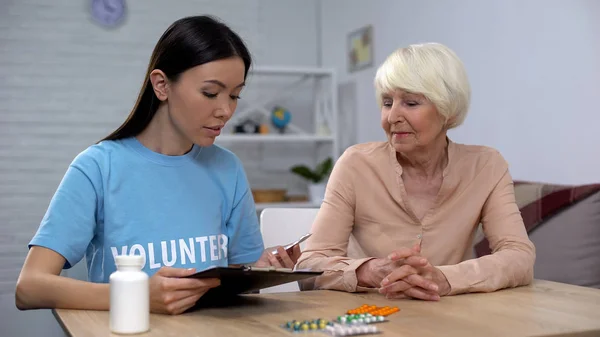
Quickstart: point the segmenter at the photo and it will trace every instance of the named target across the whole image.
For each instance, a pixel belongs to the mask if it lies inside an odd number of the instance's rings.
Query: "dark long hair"
[[[146,128],[154,116],[161,102],[155,95],[150,79],[150,73],[155,69],[162,70],[171,81],[177,81],[178,76],[183,72],[193,67],[210,62],[235,56],[241,57],[245,65],[245,78],[251,65],[251,56],[242,39],[225,24],[210,16],[193,16],[180,19],[173,23],[163,34],[154,48],[146,73],[145,78],[136,102],[131,112],[123,124],[102,140],[115,140],[138,135]]]

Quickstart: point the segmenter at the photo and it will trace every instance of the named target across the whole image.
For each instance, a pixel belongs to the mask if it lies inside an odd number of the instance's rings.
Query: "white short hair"
[[[382,106],[382,95],[400,89],[410,92],[422,94],[435,105],[440,114],[445,118],[448,129],[461,125],[465,119],[469,108],[471,92],[469,81],[463,63],[451,49],[439,43],[425,43],[412,45],[398,49],[391,54],[378,69],[374,81],[378,105]]]

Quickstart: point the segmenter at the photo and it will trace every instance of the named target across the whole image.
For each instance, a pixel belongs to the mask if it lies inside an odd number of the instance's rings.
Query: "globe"
[[[284,130],[286,126],[290,123],[291,119],[291,113],[287,110],[281,107],[277,107],[275,108],[274,108],[271,115],[271,119],[274,126],[282,131]]]

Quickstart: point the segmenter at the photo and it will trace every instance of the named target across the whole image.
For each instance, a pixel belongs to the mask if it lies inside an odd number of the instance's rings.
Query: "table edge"
[[[72,333],[69,331],[60,315],[57,311],[56,309],[51,309],[52,314],[55,318],[57,322],[61,328],[65,333],[68,337],[74,337]]]
[[[515,288],[535,288],[539,286],[557,287],[566,286],[578,291],[582,290],[587,291],[591,290],[600,293],[600,289],[554,281],[539,279],[534,279],[530,284]],[[76,337],[68,328],[62,315],[66,314],[74,309],[58,308],[51,309],[52,314],[61,328],[68,337]],[[600,329],[593,329],[591,330],[587,330],[563,332],[557,334],[541,335],[544,337],[560,337],[562,336],[583,337],[593,336],[588,333],[596,333],[600,332]],[[354,293],[343,291],[327,289],[314,289],[316,290],[302,291],[297,292],[339,293],[345,295],[363,295],[370,294],[370,291]],[[250,296],[267,297],[274,297],[283,293],[264,293],[262,294],[250,294]],[[515,289],[513,288],[506,288],[504,289],[499,289],[498,291]],[[461,296],[464,294],[451,296]],[[88,310],[91,311],[99,311],[97,310]],[[468,293],[463,295],[470,295]]]

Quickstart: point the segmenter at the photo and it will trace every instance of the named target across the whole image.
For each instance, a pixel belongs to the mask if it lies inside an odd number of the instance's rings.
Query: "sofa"
[[[530,239],[536,247],[536,260],[534,268],[534,278],[596,288],[600,288],[600,184],[591,184],[574,186],[522,181],[514,181],[515,197],[520,210]],[[479,257],[490,253],[490,249],[487,241],[479,228],[474,241],[474,256]]]

